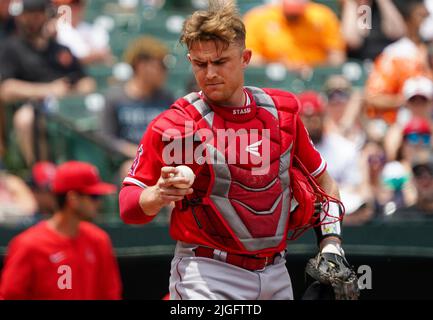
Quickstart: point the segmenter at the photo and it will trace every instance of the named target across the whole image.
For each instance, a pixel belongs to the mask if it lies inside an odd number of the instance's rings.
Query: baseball
[[[183,184],[181,183],[173,185],[177,188],[183,189],[190,188],[193,183],[195,179],[195,175],[191,169],[188,166],[182,165],[176,167],[178,171],[177,177],[184,177],[188,179],[189,183],[187,184]]]

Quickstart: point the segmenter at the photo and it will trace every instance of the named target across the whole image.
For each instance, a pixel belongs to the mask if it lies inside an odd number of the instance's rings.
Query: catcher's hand
[[[319,253],[316,257],[309,260],[306,267],[306,273],[321,284],[331,286],[336,300],[357,300],[359,296],[358,278],[356,274],[352,269],[343,255],[327,252],[325,253]]]

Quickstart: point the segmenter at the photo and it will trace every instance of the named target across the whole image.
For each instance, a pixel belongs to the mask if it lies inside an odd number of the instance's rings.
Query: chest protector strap
[[[281,183],[281,193],[274,205],[269,211],[261,213],[250,209],[258,214],[273,214],[277,207],[281,208],[274,235],[262,237],[254,237],[236,211],[229,197],[229,189],[232,182],[229,166],[223,154],[211,144],[206,144],[206,150],[208,155],[217,160],[218,165],[209,164],[213,178],[204,197],[189,202],[193,215],[194,213],[193,205],[210,205],[219,216],[227,223],[234,235],[247,251],[259,251],[265,249],[285,246],[285,242],[289,233],[289,239],[294,240],[307,230],[325,223],[330,223],[327,215],[320,215],[318,207],[326,207],[330,199],[320,188],[299,160],[293,156],[296,127],[296,120],[298,109],[297,103],[293,103],[293,95],[277,90],[264,90],[252,87],[245,88],[251,92],[257,104],[257,108],[261,108],[265,110],[278,120],[280,132],[278,137],[281,148],[279,167],[276,179]],[[212,129],[214,125],[214,119],[218,116],[197,93],[191,93],[173,105],[172,108],[181,108],[193,119],[196,132],[200,129]],[[198,227],[202,226],[194,214]],[[197,136],[195,140],[202,141],[203,137]],[[200,172],[195,173],[200,180]],[[295,105],[291,109],[288,105]],[[297,166],[290,166],[293,162]],[[287,99],[292,99],[289,104]],[[319,206],[318,202],[325,205]]]

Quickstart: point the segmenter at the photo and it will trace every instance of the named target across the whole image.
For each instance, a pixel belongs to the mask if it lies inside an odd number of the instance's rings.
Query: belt
[[[208,258],[228,263],[239,267],[245,269],[252,271],[260,271],[264,270],[268,266],[274,264],[277,257],[281,257],[281,253],[275,253],[274,255],[266,257],[262,257],[247,255],[232,254],[227,252],[207,247],[200,246],[194,249],[195,256]]]

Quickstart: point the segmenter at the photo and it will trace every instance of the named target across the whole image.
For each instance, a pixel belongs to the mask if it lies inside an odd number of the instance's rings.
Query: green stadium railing
[[[430,235],[433,231],[433,223],[429,222],[406,221],[387,224],[375,220],[369,224],[357,227],[344,227],[344,244],[347,255],[367,255],[397,257],[402,256],[423,257],[433,259],[433,239]],[[175,243],[169,234],[167,222],[152,223],[142,226],[136,226],[126,225],[118,220],[116,222],[98,223],[101,227],[109,233],[117,252],[123,255],[163,255],[172,253]],[[315,253],[317,249],[315,236],[313,231],[309,231],[296,241],[288,243],[288,254],[296,254]],[[0,255],[12,237],[28,226],[13,226],[1,225],[0,230]]]
[[[126,158],[114,148],[110,142],[104,139],[102,135],[97,134],[100,128],[100,115],[89,110],[85,101],[85,97],[74,96],[59,100],[57,110],[47,114],[48,126],[48,133],[51,146],[55,146],[54,150],[55,154],[54,157],[57,162],[73,159],[91,162],[100,169],[102,177],[114,182],[115,174],[112,167],[118,167]]]
[[[51,157],[56,163],[60,163],[70,160],[74,160],[83,161],[91,163],[97,167],[103,180],[119,185],[120,179],[118,175],[118,169],[127,158],[116,150],[108,140],[98,133],[100,126],[99,122],[100,120],[99,115],[92,112],[86,107],[85,98],[77,96],[62,99],[58,102],[57,111],[46,114],[47,124],[47,134],[51,153]],[[113,196],[105,197],[102,210],[104,214],[105,219],[117,218],[118,207],[117,196]]]

